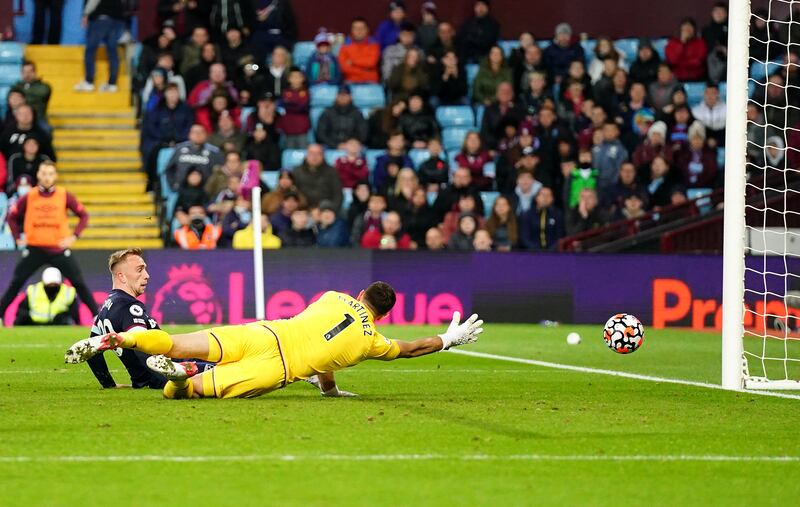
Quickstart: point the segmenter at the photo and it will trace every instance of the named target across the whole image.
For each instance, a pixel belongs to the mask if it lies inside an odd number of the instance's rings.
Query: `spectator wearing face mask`
[[[175,231],[174,236],[175,242],[181,249],[188,250],[209,250],[217,248],[217,243],[221,234],[221,228],[209,222],[204,206],[192,206],[188,211],[188,223]]]
[[[61,271],[54,267],[48,267],[43,271],[41,281],[28,286],[25,292],[25,297],[18,307],[14,325],[74,325],[79,322],[78,302],[75,289],[63,283]]]

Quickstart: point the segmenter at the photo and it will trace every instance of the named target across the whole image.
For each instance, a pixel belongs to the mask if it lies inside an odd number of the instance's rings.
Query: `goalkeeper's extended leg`
[[[220,353],[215,350],[214,358],[209,358],[209,337],[205,331],[201,331],[185,334],[170,335],[163,330],[155,329],[133,333],[109,333],[105,335],[88,338],[77,342],[68,349],[65,355],[65,363],[80,363],[101,352],[119,347],[124,348],[136,349],[151,355],[164,355],[174,358],[193,358],[218,362]]]
[[[200,372],[197,366],[194,362],[187,362],[175,363],[167,357],[163,355],[155,355],[149,357],[146,362],[148,367],[152,370],[165,376],[169,380],[164,388],[163,393],[165,398],[174,399],[180,399],[198,397],[203,397],[202,379],[194,377]]]

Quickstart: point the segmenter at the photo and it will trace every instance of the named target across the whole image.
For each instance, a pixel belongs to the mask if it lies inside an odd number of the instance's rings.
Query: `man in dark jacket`
[[[476,0],[474,3],[474,16],[466,20],[459,31],[458,37],[462,50],[462,56],[466,63],[477,63],[488,54],[492,46],[496,44],[500,33],[500,24],[490,15],[489,8],[489,0]]]
[[[299,191],[307,198],[310,207],[318,206],[323,201],[327,200],[331,202],[337,211],[341,206],[342,200],[342,187],[337,171],[325,162],[323,148],[318,144],[313,144],[308,147],[305,159],[301,165],[293,169],[292,176]]]
[[[21,91],[25,96],[26,101],[33,109],[38,120],[47,122],[47,107],[51,94],[51,87],[40,79],[36,74],[36,68],[34,63],[30,61],[24,61],[21,72],[21,80],[16,83],[10,90]]]
[[[363,143],[366,141],[368,131],[367,123],[360,110],[353,105],[349,86],[343,84],[339,89],[334,105],[326,109],[319,119],[316,135],[316,139],[326,147],[344,149],[341,145],[353,137]]]
[[[15,125],[7,127],[0,135],[0,150],[5,156],[7,160],[14,154],[22,151],[22,147],[27,137],[36,137],[40,143],[40,152],[52,160],[55,160],[55,155],[50,138],[42,129],[35,124],[33,109],[28,104],[22,104],[14,111]]]
[[[187,140],[193,120],[193,111],[180,98],[178,86],[171,82],[165,89],[164,96],[155,109],[144,116],[141,133],[141,151],[143,159],[146,163],[146,168],[150,182],[154,182],[158,150],[165,147],[173,146]]]
[[[712,7],[710,23],[702,29],[702,37],[706,44],[708,51],[708,60],[707,58],[709,80],[714,83],[718,83],[726,78],[727,58],[728,32],[728,10],[726,2],[718,2]]]
[[[607,217],[604,211],[599,208],[597,192],[593,189],[586,188],[581,191],[578,205],[574,208],[570,210],[567,216],[567,234],[573,235],[606,225],[607,221]]]
[[[177,145],[175,151],[166,168],[167,179],[171,189],[177,191],[180,185],[185,179],[190,168],[197,167],[201,172],[206,180],[211,174],[214,166],[223,164],[222,155],[216,147],[206,142],[209,137],[203,125],[195,124],[190,128],[188,140]]]
[[[453,175],[452,182],[439,192],[433,207],[438,221],[441,222],[447,213],[455,210],[460,198],[465,195],[472,195],[475,200],[477,213],[483,214],[483,202],[480,196],[480,192],[472,182],[471,172],[468,168],[462,167],[456,169]]]
[[[560,23],[555,30],[555,37],[553,43],[544,50],[544,62],[549,74],[549,78],[558,82],[566,75],[571,63],[576,60],[585,61],[583,47],[577,42],[573,42],[572,37],[572,29],[570,25],[566,23]]]
[[[254,14],[247,23],[251,33],[251,46],[258,52],[257,56],[259,61],[264,61],[266,57],[276,46],[283,46],[290,51],[297,39],[297,26],[296,21],[290,0],[249,0],[252,5],[251,13]]]
[[[319,208],[319,222],[317,225],[317,245],[321,247],[344,247],[349,245],[349,232],[346,224],[337,214],[334,203],[327,201],[321,201]]]
[[[520,216],[520,243],[524,250],[550,250],[556,247],[559,239],[565,235],[565,227],[563,213],[554,206],[554,196],[551,187],[541,187],[535,198],[536,205],[531,208]]]
[[[480,135],[487,149],[494,150],[498,149],[498,141],[505,136],[505,126],[512,126],[516,129],[525,116],[525,112],[514,100],[514,92],[511,83],[503,82],[498,85],[494,102],[490,105],[486,107],[482,121]]]

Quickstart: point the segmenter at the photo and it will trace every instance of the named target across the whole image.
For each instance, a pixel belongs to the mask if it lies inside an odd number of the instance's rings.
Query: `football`
[[[621,354],[629,354],[639,349],[643,342],[644,334],[644,329],[641,323],[634,315],[620,313],[613,316],[606,322],[603,335],[603,338],[607,346],[612,350]]]

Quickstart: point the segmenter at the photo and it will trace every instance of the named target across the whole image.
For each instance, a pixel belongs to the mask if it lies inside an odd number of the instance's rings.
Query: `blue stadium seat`
[[[484,164],[483,171],[483,175],[490,178],[495,178],[496,174],[496,166],[495,162],[491,161]]]
[[[305,68],[307,63],[311,58],[316,49],[314,42],[308,41],[304,41],[302,42],[297,42],[293,48],[292,57],[293,64],[301,69],[305,72]]]
[[[625,38],[623,39],[619,39],[614,41],[614,45],[618,51],[622,52],[625,56],[626,60],[629,64],[636,60],[638,51],[639,39],[633,38]]]
[[[21,64],[12,64],[6,63],[4,64],[0,64],[0,85],[12,85],[21,79]]]
[[[291,169],[301,164],[305,157],[305,150],[295,149],[287,149],[283,151],[281,161],[282,167],[286,169]]]
[[[438,196],[438,192],[427,192],[427,201],[430,206],[433,206]]]
[[[7,226],[3,225],[0,229],[0,251],[12,251],[16,249],[16,245],[13,236]]]
[[[6,216],[8,204],[8,199],[5,193],[0,192],[0,224],[4,224],[6,220]]]
[[[377,159],[379,157],[386,151],[378,149],[368,149],[365,153],[365,157],[369,171],[371,172],[374,170]]]
[[[240,117],[240,121],[242,128],[246,128],[248,117],[255,112],[255,107],[250,106],[246,106],[241,108]]]
[[[727,97],[727,82],[723,81],[718,84],[720,93],[720,97],[722,101],[726,101]]]
[[[584,51],[586,63],[592,61],[595,57],[594,52],[596,45],[597,41],[594,39],[588,39],[580,41],[580,44]]]
[[[725,147],[718,147],[717,150],[717,162],[720,169],[723,169],[725,165]]]
[[[756,91],[757,85],[757,83],[753,81],[748,81],[748,97],[752,98],[754,95]]]
[[[537,45],[543,50],[550,46],[552,44],[552,40],[548,39],[546,40],[541,40],[537,41]]]
[[[280,173],[279,171],[262,171],[260,175],[261,181],[265,184],[271,189],[275,189],[277,187]]]
[[[333,105],[338,90],[338,86],[327,84],[319,84],[311,86],[310,93],[311,98],[310,103],[311,107],[327,107]]]
[[[411,159],[413,163],[415,168],[418,169],[422,163],[430,159],[430,154],[427,149],[410,149],[408,154]]]
[[[782,61],[777,59],[769,62],[750,61],[750,77],[760,83],[765,83],[768,76],[771,76],[780,70],[782,66]]]
[[[495,191],[484,191],[480,193],[480,194],[483,205],[484,211],[484,216],[488,218],[490,214],[495,201],[499,195],[499,192]]]
[[[475,106],[475,125],[479,128],[481,127],[484,114],[485,110],[485,106],[483,104],[479,104]]]
[[[10,90],[10,86],[0,86],[0,117],[5,118],[7,103],[7,96]]]
[[[317,126],[320,117],[324,111],[325,107],[314,107],[310,109],[310,114],[309,116],[313,131],[316,131]]]
[[[21,64],[24,59],[24,52],[25,44],[14,42],[2,42],[0,45],[0,63],[4,64],[8,63]]]
[[[353,200],[353,190],[350,188],[343,188],[342,191],[343,200],[342,201],[341,212],[345,213],[348,211],[351,204]]]
[[[506,58],[508,58],[513,50],[520,47],[520,44],[518,40],[502,40],[497,43],[502,49]]]
[[[683,85],[687,96],[687,100],[689,107],[693,107],[697,105],[702,102],[704,93],[706,87],[705,83],[701,82],[684,82]]]
[[[165,218],[171,219],[174,215],[175,210],[177,202],[179,196],[177,192],[174,192],[166,197],[165,206]],[[175,230],[174,224],[171,224],[171,232]]]
[[[138,68],[142,50],[142,43],[137,43],[133,45],[131,57],[130,67],[134,73]]]
[[[453,127],[467,127],[475,125],[475,118],[471,106],[441,106],[436,109],[436,120],[442,128]]]
[[[364,109],[372,109],[385,106],[385,92],[383,87],[378,84],[355,84],[350,86],[354,105],[359,108]]]
[[[325,160],[329,165],[334,166],[337,159],[345,155],[346,154],[344,150],[327,149],[324,153]]]
[[[371,108],[360,108],[362,115],[365,119],[369,119],[370,116],[375,109]]]
[[[443,146],[447,152],[458,151],[462,148],[463,141],[467,133],[473,129],[460,127],[449,127],[442,130],[442,142]]]
[[[175,148],[168,147],[168,148],[160,148],[157,158],[157,171],[161,184],[161,194],[163,198],[167,198],[172,192],[168,184],[166,173],[167,165],[175,152]]]
[[[460,152],[460,147],[457,149],[452,149],[447,152],[447,157],[449,166],[449,170],[450,176],[454,172],[458,165],[455,160]]]
[[[479,68],[479,64],[466,64],[465,67],[466,75],[468,84],[471,88],[474,80],[478,72]]]
[[[653,46],[655,50],[658,54],[662,60],[666,59],[665,58],[665,49],[668,42],[667,38],[652,39]]]

